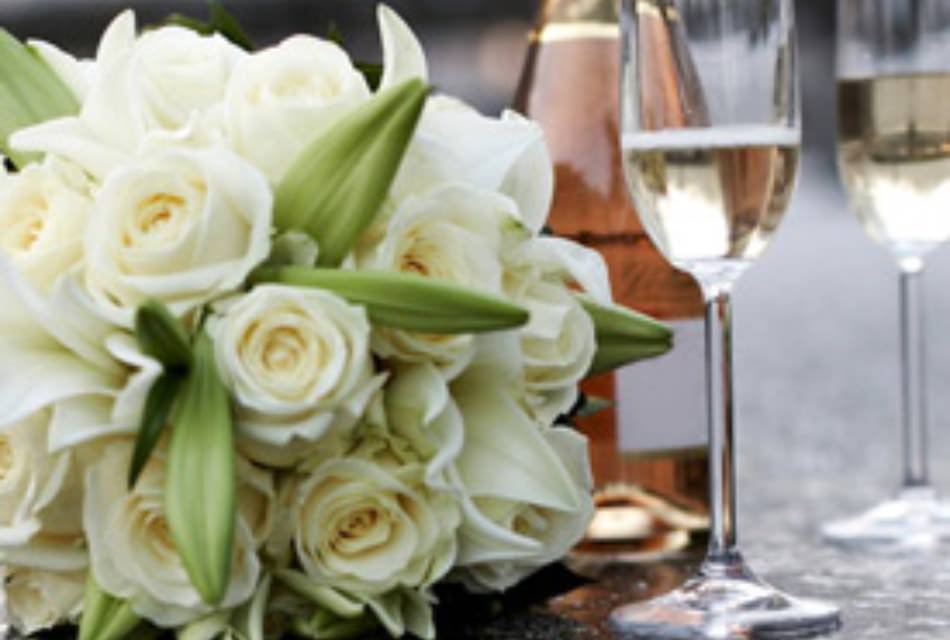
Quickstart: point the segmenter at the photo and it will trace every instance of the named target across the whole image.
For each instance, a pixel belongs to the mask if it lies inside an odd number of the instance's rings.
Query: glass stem
[[[710,502],[711,514],[709,548],[707,562],[729,564],[737,559],[735,450],[734,429],[734,404],[732,358],[732,316],[731,291],[729,287],[707,288],[706,303],[706,347],[707,393],[709,428]]]
[[[918,260],[901,264],[900,287],[902,375],[904,473],[904,489],[930,487],[927,452],[928,440],[924,348],[924,319],[922,300],[922,262]]]

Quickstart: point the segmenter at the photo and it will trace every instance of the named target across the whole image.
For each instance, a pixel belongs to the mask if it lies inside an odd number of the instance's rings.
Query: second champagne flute
[[[858,516],[825,526],[825,538],[841,545],[886,552],[929,549],[950,536],[950,507],[936,497],[928,471],[924,333],[921,282],[925,256],[950,238],[950,0],[838,0],[839,162],[846,190],[865,230],[892,253],[900,270],[904,475],[898,496]]]
[[[623,145],[629,185],[643,222],[655,244],[674,265],[694,276],[706,299],[706,370],[709,413],[711,530],[707,557],[698,574],[679,589],[656,599],[623,607],[612,613],[611,624],[621,637],[655,640],[807,637],[834,630],[840,625],[839,610],[833,605],[790,597],[763,582],[746,566],[737,541],[731,291],[736,282],[766,248],[788,206],[797,175],[801,136],[793,0],[624,0]]]

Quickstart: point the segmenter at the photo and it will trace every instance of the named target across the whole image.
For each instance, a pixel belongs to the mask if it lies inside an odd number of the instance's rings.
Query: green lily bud
[[[245,640],[265,640],[265,617],[270,597],[272,581],[272,575],[267,573],[262,578],[252,598],[234,612],[231,621],[232,627],[237,635]]]
[[[169,445],[165,497],[165,512],[171,535],[189,578],[204,601],[212,605],[217,604],[225,594],[230,580],[236,511],[236,487],[232,416],[229,394],[221,380],[216,367],[212,339],[203,332],[196,341],[193,366],[182,387]]]
[[[229,623],[231,611],[217,611],[189,623],[177,631],[176,640],[220,640],[229,637],[230,626]]]
[[[578,294],[579,299],[595,325],[597,348],[594,362],[588,375],[593,376],[608,372],[637,361],[657,357],[669,351],[672,347],[673,334],[670,328],[643,314],[618,305],[605,306],[597,303],[587,296]]]
[[[365,637],[368,633],[379,628],[379,623],[372,615],[366,614],[354,619],[340,619],[325,611],[319,611],[310,618],[298,618],[293,621],[292,626],[294,633],[298,636],[312,640],[354,640]]]
[[[301,153],[277,188],[274,207],[275,225],[280,230],[302,230],[311,235],[319,245],[318,261],[321,266],[338,266],[376,216],[389,190],[414,132],[428,93],[428,86],[419,79],[412,79],[383,91],[342,119]]]
[[[143,353],[159,361],[168,370],[184,369],[190,365],[192,356],[189,337],[183,325],[161,301],[149,300],[140,306],[136,312],[134,326],[135,335],[139,346]]]
[[[521,326],[528,322],[529,313],[524,309],[502,298],[436,279],[408,273],[380,271],[352,271],[291,266],[259,269],[252,276],[253,282],[266,282],[323,289],[333,292],[353,304],[364,306],[373,324],[410,331],[438,334],[458,334],[497,331]]]
[[[79,631],[78,640],[124,640],[138,627],[141,621],[125,600],[115,598],[102,590],[90,570],[87,579],[84,597],[83,610]]]
[[[0,148],[19,168],[39,157],[34,154],[28,154],[15,151],[9,147],[9,138],[16,130],[61,117],[76,114],[79,110],[79,103],[71,91],[37,54],[4,29],[0,29]]]
[[[365,607],[363,603],[352,599],[329,586],[317,583],[301,572],[288,569],[277,569],[274,574],[286,587],[325,610],[340,618],[349,619],[355,618],[363,614]]]

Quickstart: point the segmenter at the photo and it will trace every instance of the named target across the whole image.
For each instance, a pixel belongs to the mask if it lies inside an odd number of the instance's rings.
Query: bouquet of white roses
[[[592,508],[586,440],[558,420],[576,406],[582,378],[668,349],[667,329],[611,303],[606,270],[597,254],[543,231],[554,180],[539,126],[512,113],[488,119],[457,100],[429,93],[424,52],[406,24],[387,7],[379,7],[383,66],[357,66],[336,42],[302,35],[254,52],[233,19],[216,6],[211,24],[185,20],[138,33],[132,12],[123,13],[107,28],[94,60],[79,60],[45,42],[24,43],[0,32],[0,131],[7,169],[0,177],[0,539],[10,620],[22,634],[77,623],[81,640],[153,637],[172,631],[185,639],[352,638],[380,626],[394,636],[433,637],[434,585],[457,581],[476,591],[504,590],[565,554],[585,530]]]

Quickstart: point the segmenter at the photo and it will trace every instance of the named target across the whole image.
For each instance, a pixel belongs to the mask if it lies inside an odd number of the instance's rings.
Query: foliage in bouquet
[[[107,28],[94,59],[81,61],[45,42],[22,43],[0,34],[0,132],[9,170],[0,177],[0,538],[10,618],[26,635],[61,624],[79,624],[81,640],[114,640],[176,630],[182,639],[351,638],[380,627],[393,636],[433,637],[433,586],[451,580],[478,592],[505,590],[563,555],[582,536],[593,507],[586,440],[562,420],[578,402],[577,384],[587,376],[665,351],[671,337],[664,327],[612,304],[606,270],[597,253],[542,232],[552,197],[552,167],[539,126],[511,112],[491,119],[449,96],[429,95],[425,55],[410,29],[389,8],[378,8],[384,62],[381,73],[356,65],[337,43],[302,34],[255,52],[232,19],[217,8],[212,26],[187,20],[138,33],[132,12],[123,13]]]

